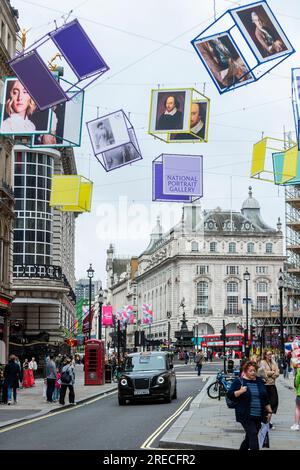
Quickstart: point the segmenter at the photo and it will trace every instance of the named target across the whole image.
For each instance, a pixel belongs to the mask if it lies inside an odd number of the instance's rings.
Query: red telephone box
[[[85,385],[103,385],[105,382],[105,361],[104,342],[96,339],[87,340],[85,344],[85,350],[84,371]]]

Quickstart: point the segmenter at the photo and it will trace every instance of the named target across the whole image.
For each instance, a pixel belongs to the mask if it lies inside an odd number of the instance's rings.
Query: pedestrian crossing
[[[197,372],[193,373],[194,372],[185,372],[187,373],[181,372],[177,372],[176,375],[177,380],[199,380],[197,381],[202,380],[204,383],[208,379],[210,375],[206,374],[202,374],[199,376],[198,377]]]

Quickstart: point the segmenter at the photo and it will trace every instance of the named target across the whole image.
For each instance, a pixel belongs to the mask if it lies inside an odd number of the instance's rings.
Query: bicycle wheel
[[[213,399],[217,399],[219,396],[219,382],[217,381],[213,383],[208,387],[207,392],[208,396]]]
[[[223,384],[221,384],[219,385],[218,396],[218,400],[220,400],[222,396],[225,396],[226,395],[226,391]]]

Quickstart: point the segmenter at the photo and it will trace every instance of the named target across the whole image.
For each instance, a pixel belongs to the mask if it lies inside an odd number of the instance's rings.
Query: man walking
[[[202,367],[204,359],[204,355],[201,349],[197,352],[195,359],[196,366],[198,374],[199,377],[201,374]]]
[[[5,367],[4,372],[4,384],[7,388],[7,404],[11,406],[12,390],[13,392],[14,404],[18,403],[17,402],[17,389],[19,386],[19,380],[21,372],[20,369],[19,365],[15,362],[17,356],[11,355],[8,363]]]
[[[55,382],[57,377],[56,366],[54,361],[53,360],[54,355],[50,354],[49,359],[46,363],[46,371],[47,385],[47,389],[46,394],[48,403],[52,403],[53,401],[52,397],[55,387]]]

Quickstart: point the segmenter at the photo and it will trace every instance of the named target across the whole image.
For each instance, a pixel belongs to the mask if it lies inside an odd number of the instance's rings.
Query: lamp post
[[[102,338],[102,315],[103,297],[103,291],[102,287],[101,287],[98,294],[98,302],[99,306],[98,319],[98,339],[101,340]]]
[[[196,341],[196,350],[198,354],[199,346],[199,321],[197,317],[196,324],[196,333],[197,331],[196,339],[197,343]]]
[[[170,319],[172,315],[172,312],[171,311],[167,311],[168,325],[168,351],[170,351]]]
[[[92,298],[91,300],[92,294],[92,279],[94,276],[94,271],[92,267],[92,264],[90,264],[90,266],[88,270],[87,269],[87,273],[89,280],[89,329],[88,338],[91,339],[91,304]]]
[[[284,327],[283,322],[283,297],[284,279],[282,270],[280,269],[278,277],[279,300],[280,312],[280,331],[281,355],[281,359],[283,363],[283,367],[284,365],[285,352],[284,347],[284,335],[283,331]]]
[[[249,302],[248,295],[248,283],[250,279],[250,273],[248,272],[248,268],[246,268],[246,270],[244,274],[243,275],[243,279],[245,280],[246,284],[246,328],[244,333],[244,337],[245,353],[246,358],[249,358],[249,352],[248,333],[248,300]]]

